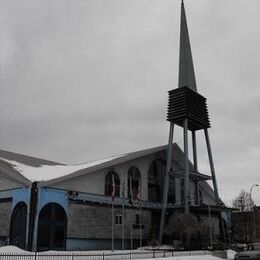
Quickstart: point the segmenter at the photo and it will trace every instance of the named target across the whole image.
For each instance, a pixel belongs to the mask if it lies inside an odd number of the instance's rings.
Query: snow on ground
[[[164,253],[163,251],[156,251],[155,254],[156,258],[153,258],[153,252],[145,250],[131,250],[132,259],[139,260],[144,259],[151,260],[155,259],[160,260],[218,260],[222,259],[211,255],[209,251],[186,251],[174,252],[174,256],[171,256],[172,252],[165,252],[167,257],[163,257]],[[37,254],[41,256],[40,260],[60,260],[59,254],[63,256],[65,260],[67,259],[65,255],[71,256],[73,253],[75,260],[79,259],[82,260],[82,256],[83,254],[85,259],[93,259],[93,256],[95,256],[95,259],[103,259],[102,254],[105,253],[105,259],[109,260],[120,259],[130,259],[130,250],[119,250],[114,252],[108,251],[48,251],[39,253]],[[7,246],[3,247],[0,247],[0,255],[4,254],[20,255],[18,254],[26,255],[30,255],[34,254],[34,253],[23,250],[13,246]],[[234,259],[235,252],[231,250],[228,250],[228,259]],[[29,258],[23,257],[23,260],[32,260]]]
[[[30,252],[21,249],[15,246],[2,246],[4,247],[0,247],[0,254],[2,253],[6,254],[10,253],[15,254],[21,254],[28,253]]]
[[[121,157],[125,155],[120,155],[118,156],[112,157],[95,161],[90,162],[76,165],[43,165],[39,167],[35,167],[20,163],[16,161],[3,158],[0,157],[0,161],[1,160],[5,161],[13,166],[15,170],[16,170],[26,178],[32,182],[37,181],[41,182],[42,181],[46,181],[68,175],[74,172],[84,169],[96,166],[97,165],[108,162]]]
[[[228,259],[234,259],[234,257],[236,253],[234,250],[229,250],[231,249],[227,250],[227,255]]]
[[[157,258],[155,259],[158,260],[220,260],[221,258],[216,257],[209,255],[205,255],[207,256],[180,256],[164,258]],[[148,260],[154,260],[155,258],[151,258],[149,259],[145,259]],[[137,259],[140,260],[142,259]]]

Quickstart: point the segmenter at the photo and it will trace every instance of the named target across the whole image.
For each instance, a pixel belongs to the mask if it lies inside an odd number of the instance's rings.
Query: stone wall
[[[8,201],[9,202],[3,201],[5,202],[0,202],[0,240],[1,238],[3,239],[9,237],[10,228],[11,216],[12,206],[12,202]]]
[[[94,239],[111,239],[111,230],[112,232],[111,224],[112,216],[111,211],[111,207],[91,205],[80,204],[75,202],[69,202],[68,215],[68,221],[67,238]],[[133,225],[136,223],[136,216],[139,212],[139,210],[125,208],[125,239],[131,239],[131,220]],[[142,239],[149,239],[150,235],[151,221],[151,215],[150,211],[146,210],[142,210],[142,224],[144,225],[144,229],[142,231]],[[115,224],[114,229],[115,239],[121,239],[122,235],[122,225]],[[140,229],[133,229],[133,238],[138,240],[140,233]],[[116,215],[122,215],[122,208],[115,208],[114,213],[116,219]]]

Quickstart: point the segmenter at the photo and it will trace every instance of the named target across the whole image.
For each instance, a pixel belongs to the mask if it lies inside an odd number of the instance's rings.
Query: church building
[[[52,249],[57,250],[111,249],[112,217],[112,204],[114,203],[114,229],[115,249],[122,249],[122,228],[124,230],[125,248],[130,248],[131,232],[134,246],[139,246],[140,235],[143,245],[158,235],[158,223],[162,206],[162,198],[163,176],[165,171],[166,151],[167,146],[161,146],[88,163],[72,166],[5,151],[0,151],[0,240],[7,241],[12,245],[16,245],[22,248],[42,250]],[[211,204],[214,221],[214,235],[219,236],[219,229],[218,216],[221,210],[215,206],[214,192],[207,182],[212,177],[195,171],[193,166],[190,162],[190,199],[191,210],[205,216],[208,214],[207,205]],[[177,144],[173,144],[173,152],[172,161],[174,166],[170,175],[168,205],[170,211],[179,210],[183,207],[184,195],[184,154]],[[112,196],[113,184],[112,175],[114,177],[115,193],[114,202]],[[139,188],[141,197],[139,202],[136,198]],[[133,191],[133,199],[131,202],[130,183]],[[124,229],[123,224],[123,203],[124,205]]]
[[[0,243],[14,245],[24,249],[37,251],[56,250],[129,249],[147,245],[155,241],[166,242],[171,216],[177,212],[193,213],[201,222],[210,223],[210,231],[213,240],[225,239],[228,222],[225,213],[226,209],[219,198],[212,154],[207,130],[210,126],[206,103],[206,99],[197,92],[196,84],[184,5],[182,2],[181,9],[180,67],[178,88],[169,92],[169,102],[167,119],[170,123],[169,144],[124,154],[92,162],[75,165],[68,165],[7,151],[0,150]],[[198,170],[195,131],[204,130],[210,160],[211,176],[204,174]],[[174,124],[184,128],[184,150],[172,141]],[[192,131],[193,161],[189,160],[188,153],[188,131]],[[210,180],[213,184],[213,188],[208,184]]]

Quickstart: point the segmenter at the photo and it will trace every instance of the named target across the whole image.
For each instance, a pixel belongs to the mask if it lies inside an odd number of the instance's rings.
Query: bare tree
[[[167,225],[165,232],[169,237],[170,235],[172,239],[181,241],[184,246],[188,249],[190,249],[191,245],[191,239],[196,237],[197,238],[199,230],[199,224],[198,220],[196,216],[192,214],[188,214],[180,212],[175,212],[170,218]]]
[[[232,205],[235,208],[240,209],[238,210],[242,212],[247,211],[251,211],[252,208],[254,204],[253,200],[252,202],[251,200],[249,192],[247,192],[243,190],[241,190],[238,196],[233,200]]]

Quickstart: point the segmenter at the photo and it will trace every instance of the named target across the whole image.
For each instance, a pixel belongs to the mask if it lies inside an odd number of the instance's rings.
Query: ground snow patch
[[[38,254],[42,256],[42,260],[49,260],[50,255],[56,255],[56,256],[61,254],[64,255],[69,255],[74,254],[77,256],[83,255],[87,253],[90,257],[91,259],[91,255],[100,254],[100,256],[103,252],[106,254],[113,254],[111,251],[58,251],[45,251]],[[183,255],[184,256],[181,256],[153,258],[145,259],[150,260],[155,260],[153,259],[160,260],[220,260],[220,258],[214,256],[208,255],[191,255],[187,256]],[[34,253],[26,251],[23,250],[14,246],[3,246],[5,247],[0,247],[0,254],[20,254],[27,255],[34,254]],[[126,251],[122,251],[118,250],[120,251],[114,251],[115,255],[118,260],[118,255],[115,254],[125,253],[129,253],[131,251],[125,250]],[[138,254],[135,256],[139,257],[138,253],[142,254],[145,250],[133,250],[132,252]],[[114,256],[110,255],[108,259],[112,259],[113,257]],[[230,255],[234,251],[229,250]],[[46,259],[43,257],[44,255],[48,255]],[[139,260],[143,259],[141,255]],[[186,253],[184,252],[177,252],[180,253]],[[234,258],[230,258],[228,259],[232,259]],[[88,259],[88,257],[85,258]]]
[[[218,260],[222,259],[214,256],[208,255],[200,256],[196,256],[192,255],[194,256],[178,256],[163,258],[155,258],[145,259],[148,260],[155,260],[153,259],[160,260]],[[140,260],[142,259],[137,259]]]
[[[17,254],[15,253],[19,254],[24,253],[28,253],[30,252],[21,249],[15,246],[3,246],[5,247],[0,247],[0,253],[8,253]]]
[[[227,256],[228,258],[226,259],[234,259],[234,257],[236,253],[234,250],[229,250],[231,249],[227,250]]]

